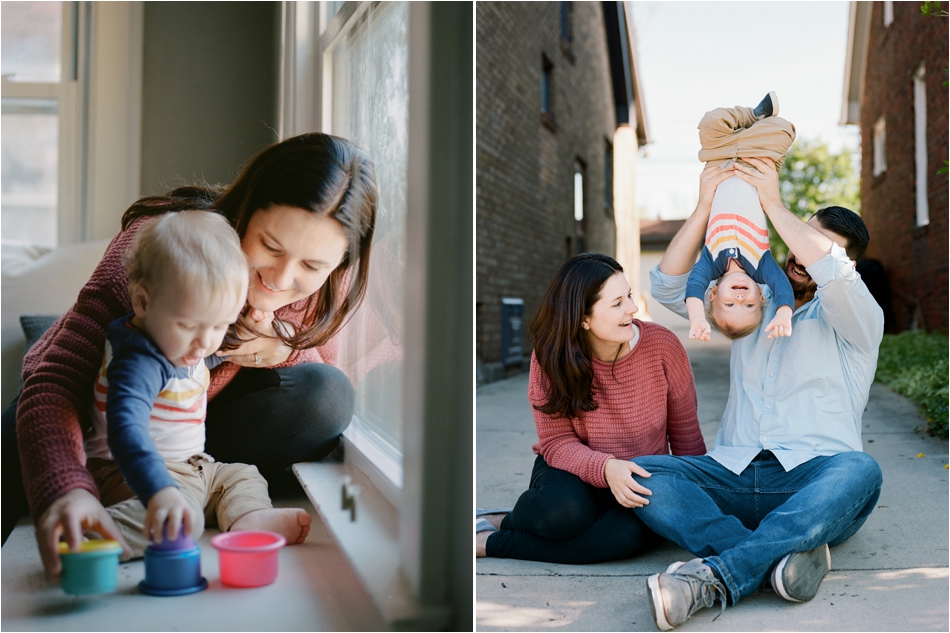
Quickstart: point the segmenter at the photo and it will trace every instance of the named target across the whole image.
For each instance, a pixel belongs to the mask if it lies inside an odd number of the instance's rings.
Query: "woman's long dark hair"
[[[362,302],[367,288],[370,256],[378,202],[374,165],[364,151],[344,139],[320,133],[312,133],[293,137],[264,149],[253,158],[229,187],[198,185],[178,187],[161,196],[151,196],[140,199],[125,212],[122,219],[123,231],[137,218],[188,209],[213,209],[225,216],[243,239],[253,213],[276,205],[300,208],[340,222],[350,245],[339,266],[331,273],[321,289],[308,298],[304,311],[302,331],[276,329],[281,340],[293,349],[304,349],[324,344],[341,329],[347,318]],[[241,331],[255,333],[254,327],[243,318],[229,332],[222,349],[233,349],[242,343]]]
[[[576,418],[580,412],[595,410],[597,406],[592,389],[593,374],[592,355],[582,327],[584,317],[590,314],[593,306],[600,299],[600,293],[608,279],[623,269],[612,257],[596,253],[584,253],[569,259],[558,271],[541,300],[541,304],[530,325],[530,331],[535,341],[535,355],[548,384],[547,402],[535,408],[543,413],[557,417]]]

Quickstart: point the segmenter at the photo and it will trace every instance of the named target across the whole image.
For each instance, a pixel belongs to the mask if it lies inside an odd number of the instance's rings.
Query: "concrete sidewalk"
[[[794,605],[771,593],[756,594],[717,618],[720,606],[700,611],[677,631],[886,631],[949,630],[948,599],[948,444],[923,433],[925,423],[913,403],[875,382],[864,418],[864,449],[882,465],[884,484],[878,507],[858,534],[832,551],[832,569],[815,600]],[[647,599],[645,577],[663,570],[672,562],[693,557],[670,542],[640,558],[594,565],[574,566],[485,558],[476,560],[476,630],[518,630],[656,630]],[[534,457],[530,447],[538,440],[527,398],[527,374],[476,389],[477,507],[511,507],[527,486]],[[686,330],[676,331],[690,356],[698,390],[699,418],[708,448],[712,446],[728,393],[729,342],[721,337],[705,344],[686,341]]]

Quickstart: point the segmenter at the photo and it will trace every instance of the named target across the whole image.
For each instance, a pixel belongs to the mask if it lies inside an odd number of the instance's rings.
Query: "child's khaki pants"
[[[192,507],[196,516],[192,537],[197,541],[206,526],[216,526],[222,531],[227,531],[238,518],[252,511],[272,508],[266,482],[253,465],[210,462],[199,455],[186,462],[166,461],[166,467],[178,486],[182,494]],[[143,533],[146,509],[136,496],[107,507],[109,513],[118,526],[133,552],[132,558],[142,557],[149,542]],[[93,473],[97,480],[105,473]]]
[[[717,108],[706,113],[698,126],[701,146],[698,158],[709,166],[720,164],[740,158],[763,157],[772,159],[776,163],[776,168],[780,168],[787,152],[796,135],[794,126],[787,120],[774,116],[756,120],[753,108],[737,106],[733,108]]]

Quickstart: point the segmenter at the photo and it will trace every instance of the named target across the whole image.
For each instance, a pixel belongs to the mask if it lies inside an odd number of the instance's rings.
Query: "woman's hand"
[[[651,477],[649,473],[633,462],[614,459],[609,459],[605,465],[604,472],[605,478],[611,491],[620,505],[630,508],[638,508],[648,504],[649,500],[640,495],[652,495],[651,491],[638,483],[633,479],[632,474],[644,477]]]
[[[720,166],[706,166],[701,173],[700,180],[699,199],[696,210],[700,212],[708,213],[711,209],[712,202],[718,185],[737,174],[735,166],[727,164],[719,165]]]
[[[54,581],[62,571],[58,548],[60,540],[65,540],[71,550],[76,551],[81,547],[84,531],[90,530],[117,541],[122,545],[124,556],[131,556],[132,552],[112,518],[94,495],[82,488],[75,488],[67,492],[55,500],[37,521],[35,534],[42,561],[48,577]]]
[[[274,313],[253,309],[247,314],[253,326],[261,335],[244,343],[239,347],[229,351],[218,351],[217,356],[228,356],[228,361],[244,367],[270,367],[286,362],[294,350],[286,345],[276,336],[274,325]]]

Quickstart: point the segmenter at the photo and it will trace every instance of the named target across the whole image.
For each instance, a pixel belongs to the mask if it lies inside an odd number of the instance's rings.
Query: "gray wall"
[[[156,194],[183,183],[199,180],[224,184],[231,182],[245,163],[260,149],[277,140],[280,2],[146,2],[144,6],[144,48],[141,189],[143,194]]]

